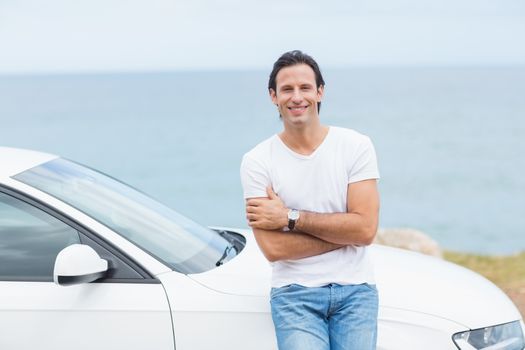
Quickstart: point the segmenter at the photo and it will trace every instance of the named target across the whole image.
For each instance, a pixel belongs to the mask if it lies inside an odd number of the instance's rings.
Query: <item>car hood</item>
[[[229,294],[252,296],[268,296],[270,291],[271,271],[271,265],[266,259],[260,250],[250,230],[241,230],[228,228],[223,230],[239,233],[246,238],[246,244],[243,250],[234,258],[223,265],[211,270],[201,273],[187,275],[192,279],[208,287],[217,291]]]
[[[472,329],[498,324],[520,319],[521,315],[509,298],[495,285],[481,276],[467,269],[440,259],[409,251],[372,244],[369,248],[374,263],[376,282],[379,293],[380,308],[393,308],[428,314],[453,321]],[[250,230],[227,229],[241,234],[246,237],[246,246],[239,255],[227,263],[213,270],[198,274],[188,275],[195,281],[211,289],[228,294],[250,296],[268,296],[270,288],[271,266],[260,251]]]

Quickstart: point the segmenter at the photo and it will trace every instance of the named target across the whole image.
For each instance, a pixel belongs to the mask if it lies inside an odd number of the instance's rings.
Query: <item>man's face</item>
[[[318,118],[318,110],[317,104],[321,101],[323,94],[323,85],[318,90],[316,86],[315,74],[312,68],[305,64],[299,64],[297,65],[289,66],[281,69],[276,76],[276,91],[270,88],[270,95],[273,103],[277,105],[284,122],[286,124],[299,126],[303,124],[307,124]]]

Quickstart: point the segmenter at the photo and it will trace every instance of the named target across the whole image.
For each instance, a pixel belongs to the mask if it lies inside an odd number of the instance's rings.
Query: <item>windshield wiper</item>
[[[236,251],[234,252],[237,252],[237,250],[234,245],[227,245],[220,259],[216,262],[216,266],[222,266],[220,265],[224,264],[224,260],[228,257],[232,249]]]
[[[240,235],[236,233],[224,230],[215,230],[222,238],[228,242],[228,243],[220,259],[217,261],[216,266],[222,266],[225,262],[229,260],[228,257],[232,258],[238,254],[242,251],[246,243],[245,238]],[[232,250],[235,251],[232,256]]]

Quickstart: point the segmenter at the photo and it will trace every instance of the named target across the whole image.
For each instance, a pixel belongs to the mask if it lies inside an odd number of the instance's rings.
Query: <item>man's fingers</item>
[[[251,206],[247,206],[246,208],[246,212],[249,213],[256,213],[258,211],[257,207]]]
[[[259,206],[261,204],[261,200],[257,199],[249,199],[246,201],[246,205],[249,206]]]

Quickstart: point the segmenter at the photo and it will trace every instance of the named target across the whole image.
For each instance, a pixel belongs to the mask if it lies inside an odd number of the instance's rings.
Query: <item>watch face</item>
[[[299,211],[297,210],[291,210],[288,215],[288,218],[291,220],[297,220],[299,217]]]

